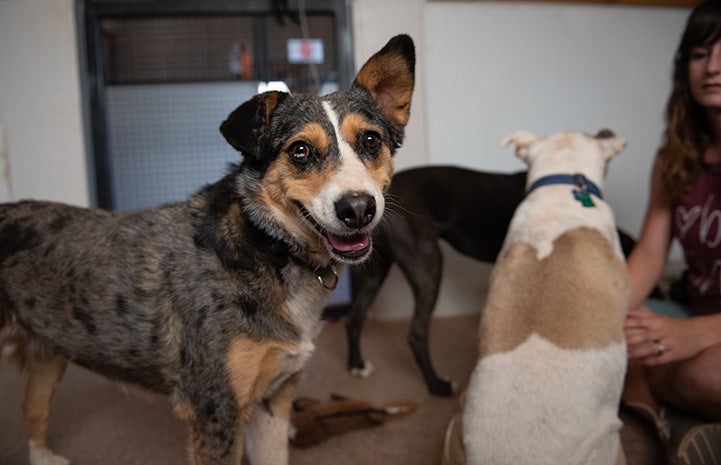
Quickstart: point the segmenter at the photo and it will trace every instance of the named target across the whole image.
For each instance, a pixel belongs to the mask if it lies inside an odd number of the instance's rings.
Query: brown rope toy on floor
[[[294,410],[291,419],[291,423],[294,430],[290,441],[291,445],[300,448],[306,448],[320,443],[335,435],[343,434],[349,431],[380,425],[387,420],[403,417],[415,411],[417,407],[417,403],[410,401],[401,401],[388,403],[381,406],[376,406],[368,402],[342,396],[335,394],[331,394],[331,400],[324,402],[310,398],[304,397],[296,399],[293,404]]]

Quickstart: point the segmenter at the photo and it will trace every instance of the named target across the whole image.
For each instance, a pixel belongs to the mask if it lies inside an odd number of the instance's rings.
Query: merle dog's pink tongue
[[[369,234],[360,234],[349,237],[338,236],[328,232],[327,237],[332,247],[339,252],[347,252],[363,250],[368,247],[370,238]]]

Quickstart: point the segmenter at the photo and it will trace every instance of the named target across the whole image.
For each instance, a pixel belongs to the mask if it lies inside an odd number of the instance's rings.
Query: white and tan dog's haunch
[[[444,465],[474,464],[493,465],[597,465],[625,464],[619,433],[621,425],[617,413],[626,367],[626,352],[623,329],[630,286],[611,208],[601,199],[601,189],[609,160],[625,147],[625,141],[604,130],[594,137],[580,132],[560,132],[544,138],[521,130],[501,140],[501,146],[516,143],[516,155],[528,164],[527,196],[514,213],[502,250],[491,275],[489,296],[481,316],[479,332],[479,357],[462,400],[461,408],[448,427],[443,460]]]

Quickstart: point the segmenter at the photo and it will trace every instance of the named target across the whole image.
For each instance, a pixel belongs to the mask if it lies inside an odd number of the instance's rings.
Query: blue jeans
[[[677,302],[650,298],[645,301],[646,306],[655,313],[666,316],[685,319],[693,316],[694,314],[685,306]]]

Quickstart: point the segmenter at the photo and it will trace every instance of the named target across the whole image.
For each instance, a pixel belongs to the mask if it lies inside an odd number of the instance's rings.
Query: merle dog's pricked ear
[[[276,91],[270,91],[255,96],[237,107],[220,126],[220,132],[230,144],[244,155],[256,158],[260,156],[259,152],[259,142],[263,134],[263,130],[269,123],[273,112],[289,94]]]
[[[397,35],[389,40],[387,44],[364,64],[355,79],[353,85],[362,87],[368,91],[387,117],[400,125],[405,126],[410,118],[410,109],[415,77],[415,49],[413,41],[408,35]]]

